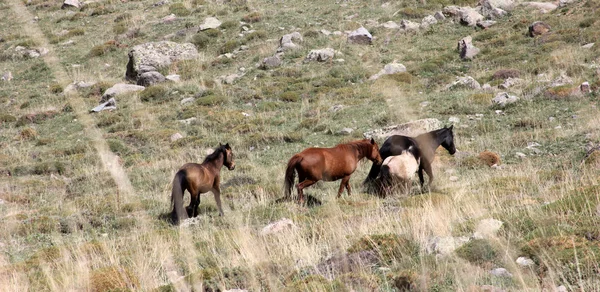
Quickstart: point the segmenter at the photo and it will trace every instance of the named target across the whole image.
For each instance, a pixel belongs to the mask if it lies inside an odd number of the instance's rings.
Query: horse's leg
[[[297,186],[296,186],[298,191],[299,201],[302,205],[304,203],[304,199],[303,190],[304,189],[316,183],[316,181],[306,179],[297,184]]]
[[[194,217],[194,214],[196,214],[196,210],[195,212],[194,209],[195,203],[199,195],[199,194],[191,189],[187,190],[190,192],[190,202],[186,209],[189,218]]]
[[[430,188],[432,183],[434,179],[432,168],[430,163],[425,163],[424,165],[424,169],[428,176],[429,177],[428,186]]]
[[[214,198],[216,202],[219,211],[219,215],[221,216],[225,216],[224,215],[222,208],[222,205],[220,195],[221,194],[220,189],[220,177],[217,176],[215,179],[215,182],[214,182],[212,191],[214,195]]]
[[[199,211],[198,210],[200,202],[201,195],[199,192],[198,195],[197,195],[192,208],[193,216],[193,217],[197,217],[199,215]]]
[[[424,186],[424,178],[423,174],[424,166],[425,162],[422,161],[419,166],[418,170],[418,174],[421,187],[422,189]]]
[[[337,197],[338,198],[340,198],[342,193],[343,193],[344,188],[346,188],[349,196],[351,195],[351,191],[349,183],[350,178],[349,174],[348,176],[343,177],[341,182]]]

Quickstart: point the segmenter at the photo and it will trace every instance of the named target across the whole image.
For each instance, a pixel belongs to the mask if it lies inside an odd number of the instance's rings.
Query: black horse
[[[398,135],[393,135],[387,138],[380,148],[380,155],[383,160],[390,156],[400,155],[405,150],[410,151],[416,159],[421,158],[418,173],[421,186],[424,187],[424,181],[423,170],[428,174],[429,180],[428,186],[430,186],[434,178],[431,166],[435,155],[435,151],[441,144],[452,156],[456,151],[454,143],[453,126],[449,126],[419,135],[415,138]],[[379,174],[381,166],[374,163],[364,183],[366,185],[373,183]],[[411,145],[415,147],[410,148]]]

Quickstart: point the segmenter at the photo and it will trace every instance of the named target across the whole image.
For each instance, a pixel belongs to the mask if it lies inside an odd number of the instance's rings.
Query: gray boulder
[[[420,134],[442,128],[442,123],[439,119],[432,118],[417,120],[401,124],[386,127],[365,132],[363,135],[366,138],[386,138],[393,135],[416,136]]]
[[[202,31],[210,29],[214,29],[220,27],[221,23],[222,25],[221,21],[216,18],[212,17],[209,17],[205,19],[203,24],[200,25],[199,30]]]
[[[501,106],[505,106],[505,105],[513,103],[518,101],[520,99],[516,96],[512,96],[505,92],[500,92],[502,93],[497,94],[492,100],[493,103]]]
[[[432,15],[428,15],[422,19],[420,27],[425,29],[431,26],[432,25],[436,24],[439,21]]]
[[[62,5],[61,8],[62,9],[68,8],[70,7],[79,8],[81,7],[81,3],[77,0],[65,0]]]
[[[479,3],[481,7],[490,8],[490,9],[495,8],[499,8],[506,11],[511,11],[516,5],[515,1],[513,0],[480,0]]]
[[[106,110],[115,110],[117,107],[116,102],[114,98],[111,98],[106,101],[102,102],[100,102],[102,103],[89,111],[92,112],[98,112]]]
[[[143,86],[136,85],[130,84],[120,83],[114,85],[105,91],[102,96],[101,102],[104,102],[116,96],[127,93],[141,91],[145,89],[145,87]]]
[[[419,30],[420,28],[420,24],[418,23],[407,20],[402,20],[400,23],[400,29],[406,32],[414,32]]]
[[[473,27],[476,26],[477,22],[484,20],[484,16],[480,14],[477,10],[470,7],[462,7],[459,12],[461,25],[462,24]]]
[[[524,80],[519,78],[515,78],[509,77],[503,83],[498,86],[498,88],[503,89],[507,89],[516,85],[518,85],[524,82]]]
[[[472,45],[472,38],[471,36],[467,36],[459,41],[457,47],[461,59],[471,59],[475,56],[480,52],[480,49]]]
[[[389,29],[397,29],[401,27],[395,22],[393,21],[388,21],[384,23],[380,26]]]
[[[331,60],[334,58],[335,53],[334,49],[330,48],[324,48],[326,49],[311,50],[307,56],[305,60],[306,61],[314,61],[323,62]]]
[[[143,86],[145,87],[152,86],[152,85],[166,81],[166,78],[160,73],[156,71],[149,71],[151,72],[146,72],[141,74],[138,76],[137,85]]]
[[[282,36],[280,40],[280,45],[278,49],[277,48],[277,52],[284,52],[284,51],[297,48],[298,46],[294,41],[298,42],[302,42],[304,40],[299,32],[292,32],[294,33],[287,34]]]
[[[516,261],[517,264],[522,267],[529,267],[535,265],[535,262],[529,258],[525,257],[518,257]]]
[[[486,29],[496,24],[497,22],[493,20],[485,20],[483,21],[479,21],[477,24],[477,26],[483,29]]]
[[[182,44],[169,41],[161,41],[159,42],[151,42],[135,46],[130,51],[128,55],[129,59],[127,66],[126,77],[129,80],[137,81],[138,76],[142,73],[152,71],[156,71],[156,69],[167,66],[176,61],[194,59],[198,57],[198,52],[195,46],[190,43],[182,43]]]
[[[530,8],[535,9],[539,12],[543,14],[553,11],[558,8],[558,5],[550,2],[522,2],[521,5]]]
[[[496,236],[497,232],[499,231],[503,224],[503,222],[502,221],[490,218],[491,219],[484,219],[479,222],[476,228],[475,232],[473,236],[475,238],[487,238]]]
[[[348,42],[354,44],[371,44],[372,40],[372,36],[366,28],[362,27],[360,27],[360,28],[356,30],[349,33],[348,36]]]
[[[402,64],[394,62],[395,63],[386,64],[383,69],[382,69],[377,73],[373,75],[368,79],[370,80],[375,80],[382,76],[383,75],[395,74],[396,73],[406,72],[406,67]]]
[[[540,21],[536,21],[530,25],[528,29],[530,38],[531,37],[539,36],[549,32],[551,28],[548,24],[545,23]]]
[[[431,254],[435,254],[443,256],[447,256],[463,245],[469,242],[471,240],[467,237],[439,237],[437,236],[430,239],[427,243],[426,249],[427,253]]]
[[[474,78],[470,76],[466,76],[464,77],[457,77],[457,80],[450,84],[446,86],[446,90],[452,90],[464,88],[475,89],[481,89],[481,85]]]
[[[13,78],[12,72],[8,71],[4,73],[1,78],[2,81],[7,81],[7,82],[12,80]]]
[[[261,69],[268,69],[275,68],[281,66],[282,62],[282,60],[277,55],[273,55],[275,56],[272,56],[264,58],[260,66]]]
[[[509,271],[504,268],[496,268],[490,271],[490,272],[493,276],[500,277],[510,278],[513,276]]]
[[[443,12],[439,11],[435,13],[434,16],[438,21],[446,20],[444,19],[446,18],[443,13]]]

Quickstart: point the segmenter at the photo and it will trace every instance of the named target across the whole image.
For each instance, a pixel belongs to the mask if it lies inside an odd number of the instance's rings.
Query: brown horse
[[[372,139],[364,139],[344,144],[340,144],[332,148],[308,148],[301,152],[295,155],[289,160],[285,176],[285,193],[286,197],[290,196],[295,177],[295,172],[298,172],[299,182],[296,186],[300,203],[304,202],[303,188],[304,189],[321,180],[328,181],[334,181],[342,179],[337,197],[339,198],[346,187],[349,197],[351,194],[351,189],[349,183],[350,177],[357,167],[358,162],[365,157],[377,164],[381,164],[382,160],[380,156],[377,143]]]
[[[192,163],[188,163],[182,166],[177,172],[173,181],[172,194],[171,200],[173,205],[172,218],[174,223],[179,223],[186,218],[198,216],[198,207],[200,203],[200,194],[212,191],[221,217],[223,214],[220,197],[220,171],[222,166],[226,166],[229,170],[234,170],[235,164],[231,147],[227,144],[223,145],[219,144],[212,154],[208,155],[202,164]],[[183,204],[183,198],[185,189],[189,192],[191,197],[189,206],[184,211]]]

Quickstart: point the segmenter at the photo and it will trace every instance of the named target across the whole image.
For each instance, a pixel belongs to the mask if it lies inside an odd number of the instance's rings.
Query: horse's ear
[[[453,123],[448,129],[452,130],[454,125]]]
[[[370,142],[372,143],[370,144],[375,144],[375,141],[372,137]]]
[[[223,146],[222,143],[219,142],[219,147]]]
[[[231,149],[231,148],[230,146],[228,142],[225,146],[226,149]]]

